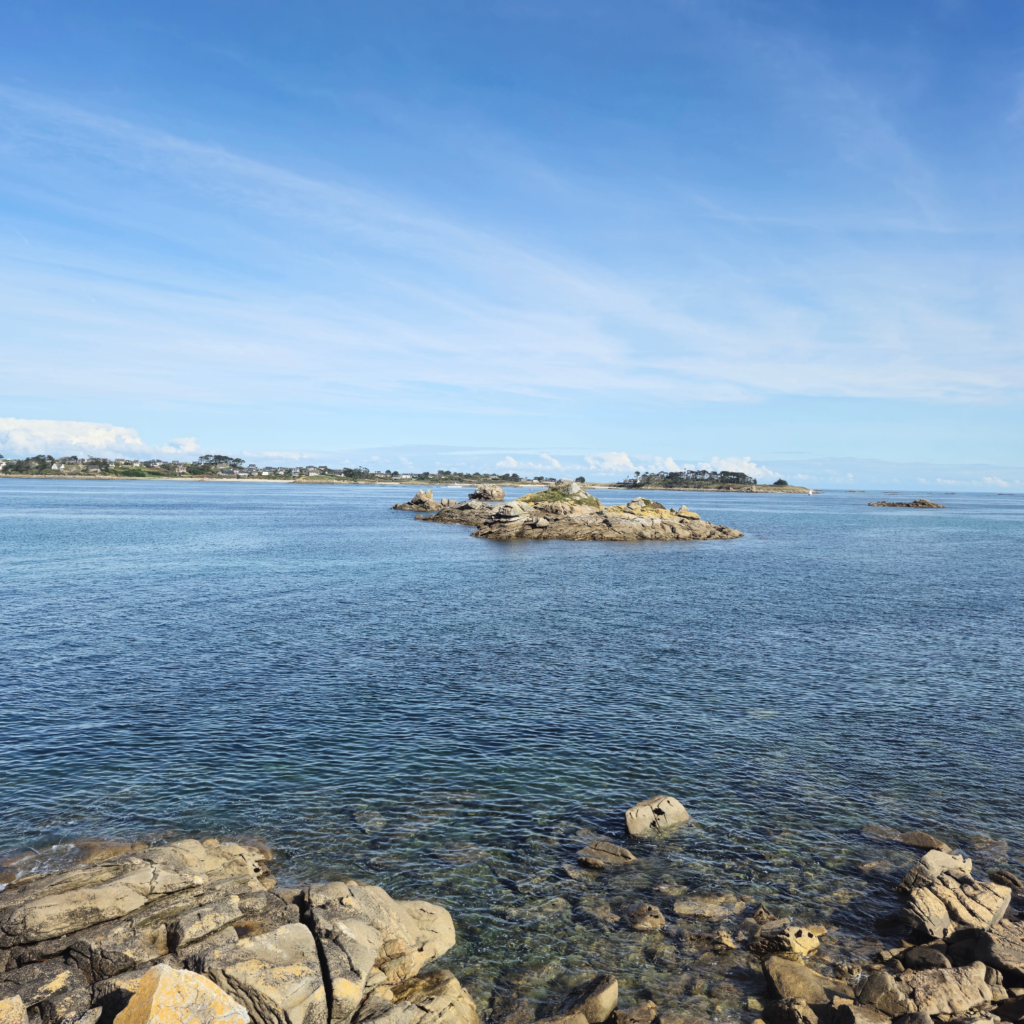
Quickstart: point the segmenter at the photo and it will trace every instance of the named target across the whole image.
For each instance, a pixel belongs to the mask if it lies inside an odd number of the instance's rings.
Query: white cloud
[[[749,457],[728,457],[724,458],[714,457],[707,462],[698,464],[697,468],[718,471],[726,471],[741,472],[758,479],[763,480],[769,477],[777,477],[776,473],[765,466],[758,465]]]
[[[589,469],[604,473],[612,474],[623,473],[630,474],[637,468],[626,453],[618,452],[611,452],[590,456],[584,456]]]
[[[1020,264],[1009,258],[971,275],[956,258],[916,250],[843,248],[789,259],[744,243],[707,251],[707,266],[668,266],[656,282],[604,250],[569,251],[564,232],[526,242],[513,229],[478,230],[408,201],[302,175],[225,150],[61,104],[18,90],[0,87],[0,104],[24,180],[40,180],[33,202],[48,194],[61,214],[86,213],[99,233],[141,232],[160,243],[141,261],[110,248],[0,241],[0,303],[21,340],[21,353],[4,366],[10,386],[25,388],[36,379],[40,348],[54,365],[49,388],[145,394],[185,388],[195,401],[241,403],[279,396],[282,377],[294,392],[318,399],[349,393],[355,380],[380,393],[411,382],[421,415],[432,386],[522,394],[598,391],[733,401],[761,394],[787,394],[976,399],[1024,386],[1019,342],[1024,311],[1019,295]],[[933,207],[928,176],[867,101],[823,70],[818,98],[854,163],[887,166],[920,211]],[[210,264],[166,259],[185,244],[206,250]],[[126,170],[146,184],[126,198],[118,186]],[[798,53],[802,76],[817,81],[813,57]],[[83,179],[59,170],[87,160],[92,172]],[[220,383],[226,375],[244,385],[229,396]],[[142,337],[146,359],[131,359]],[[217,231],[196,237],[211,222]]]
[[[176,438],[164,445],[146,444],[135,429],[110,424],[81,421],[40,420],[12,418],[0,418],[0,452],[9,457],[23,457],[37,454],[66,455],[92,455],[102,457],[122,457],[149,458],[162,455],[173,456],[192,455],[200,450],[194,437]]]
[[[544,471],[563,468],[560,462],[546,453],[542,453],[538,457],[540,461],[528,461],[507,456],[496,463],[496,468],[504,470],[523,470]]]

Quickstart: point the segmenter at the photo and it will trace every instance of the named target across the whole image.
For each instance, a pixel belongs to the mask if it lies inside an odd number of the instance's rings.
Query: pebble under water
[[[866,825],[927,830],[974,857],[979,869],[1021,868],[1024,737],[1021,712],[1024,498],[992,495],[935,495],[944,511],[868,508],[878,494],[773,495],[645,492],[745,532],[740,540],[697,543],[487,542],[470,538],[470,528],[427,524],[388,508],[415,488],[149,482],[4,481],[0,486],[0,556],[3,565],[0,848],[23,863],[58,864],[85,838],[258,837],[273,847],[280,884],[353,877],[450,908],[460,941],[442,962],[467,984],[483,1012],[499,1012],[518,996],[545,1003],[583,976],[606,970],[619,976],[625,1002],[643,998],[705,1018],[750,1020],[763,986],[756,960],[700,938],[630,932],[613,920],[634,900],[656,903],[669,915],[680,896],[708,896],[830,926],[818,959],[844,964],[881,945],[875,923],[897,908],[892,885],[921,852],[870,838]],[[574,853],[597,835],[624,844],[623,809],[659,792],[681,798],[694,820],[666,837],[630,842],[637,866],[603,873],[577,870]],[[624,495],[596,491],[607,504]]]

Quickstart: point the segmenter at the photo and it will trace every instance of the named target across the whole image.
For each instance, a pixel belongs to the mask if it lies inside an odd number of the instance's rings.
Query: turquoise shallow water
[[[1019,868],[1024,843],[1022,718],[1024,498],[992,495],[946,495],[942,512],[868,508],[875,495],[649,494],[745,532],[739,541],[676,544],[496,543],[471,539],[467,527],[428,525],[388,508],[413,488],[126,482],[6,481],[0,487],[2,742],[0,746],[0,850],[41,850],[83,837],[258,836],[275,848],[282,883],[352,876],[451,908],[461,939],[446,961],[487,1009],[521,993],[541,1000],[581,972],[613,969],[627,991],[723,1018],[738,1016],[760,984],[744,955],[602,925],[593,916],[641,897],[670,910],[679,893],[736,896],[833,927],[828,955],[837,959],[894,906],[891,884],[915,854],[862,835],[866,823],[934,831],[991,867]],[[641,861],[631,872],[570,878],[562,868],[593,833],[622,841],[621,810],[660,791],[682,798],[695,822],[670,837],[633,846]]]

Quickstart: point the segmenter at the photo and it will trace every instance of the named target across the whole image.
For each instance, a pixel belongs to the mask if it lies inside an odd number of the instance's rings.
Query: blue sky
[[[407,463],[444,453],[467,468],[585,466],[600,474],[628,466],[748,465],[818,481],[868,482],[867,465],[886,465],[912,483],[955,479],[1024,484],[1024,286],[1021,245],[1024,138],[1024,9],[1017,2],[793,3],[701,2],[300,2],[58,3],[36,0],[0,11],[0,447],[6,455],[39,443],[56,455],[82,445],[120,451],[228,451],[282,462],[339,457]]]

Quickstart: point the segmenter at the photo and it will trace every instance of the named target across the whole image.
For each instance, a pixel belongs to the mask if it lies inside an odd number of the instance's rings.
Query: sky
[[[1024,487],[1024,8],[1015,0],[908,0],[904,3],[547,0],[327,1],[32,2],[0,8],[0,450],[5,455],[85,453],[188,457],[213,450],[281,464],[351,461],[381,467],[590,471],[598,476],[674,467],[746,468],[822,485]]]

